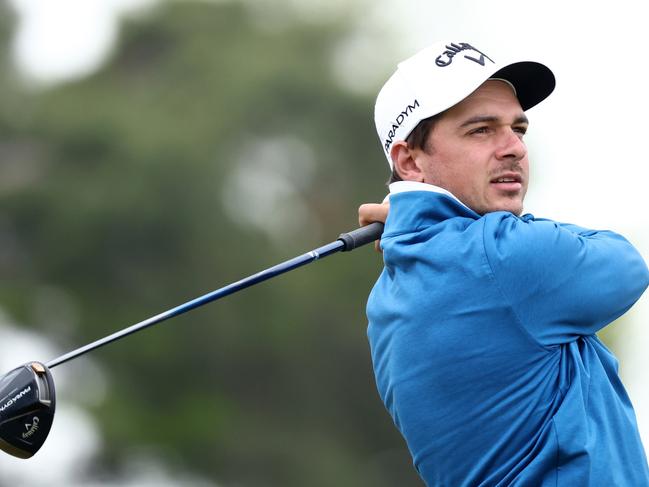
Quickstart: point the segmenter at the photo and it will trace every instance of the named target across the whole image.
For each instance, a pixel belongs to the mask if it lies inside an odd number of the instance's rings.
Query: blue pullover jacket
[[[396,426],[405,438],[417,470],[428,486],[460,487],[464,486],[649,487],[649,471],[631,403],[618,376],[618,361],[594,334],[627,311],[649,285],[649,272],[640,254],[622,237],[609,231],[595,231],[527,216],[519,217],[504,211],[479,215],[447,195],[422,191],[392,194],[390,212],[381,241],[385,267],[368,299],[368,335],[378,391]]]

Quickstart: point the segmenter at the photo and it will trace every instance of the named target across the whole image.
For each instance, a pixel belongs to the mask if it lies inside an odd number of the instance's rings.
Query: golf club
[[[42,447],[49,433],[53,421],[55,409],[55,388],[50,369],[114,341],[161,322],[246,288],[340,251],[349,251],[380,238],[384,225],[377,222],[340,235],[335,241],[192,300],[53,359],[46,363],[34,361],[17,367],[0,378],[0,449],[18,458],[30,458]]]

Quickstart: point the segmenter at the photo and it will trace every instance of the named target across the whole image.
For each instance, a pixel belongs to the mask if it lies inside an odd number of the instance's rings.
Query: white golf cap
[[[489,53],[465,42],[439,42],[422,50],[399,64],[397,69],[379,92],[375,106],[375,124],[380,141],[391,169],[390,149],[395,141],[405,140],[420,121],[440,113],[462,101],[487,80],[495,78],[509,82],[513,87],[523,110],[529,109],[547,97],[555,88],[555,79],[551,70],[541,63],[525,60],[508,60],[503,63]]]

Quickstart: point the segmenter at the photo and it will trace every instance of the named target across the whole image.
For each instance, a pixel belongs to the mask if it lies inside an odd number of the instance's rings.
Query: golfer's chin
[[[523,212],[523,198],[519,195],[513,195],[509,196],[501,196],[497,198],[493,198],[487,201],[480,207],[473,207],[472,209],[481,215],[488,213],[502,211],[506,211],[518,216]]]
[[[510,199],[504,199],[496,204],[493,211],[506,211],[518,216],[523,212],[523,202],[521,198],[512,198]]]

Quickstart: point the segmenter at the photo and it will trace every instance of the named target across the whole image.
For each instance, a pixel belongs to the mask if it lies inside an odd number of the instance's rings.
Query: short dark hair
[[[425,119],[421,120],[405,140],[410,149],[419,149],[427,153],[429,153],[432,149],[428,143],[429,136],[435,125],[441,116],[441,112]],[[393,164],[392,173],[387,183],[388,185],[394,182],[401,181],[402,179],[398,173],[395,166]]]

